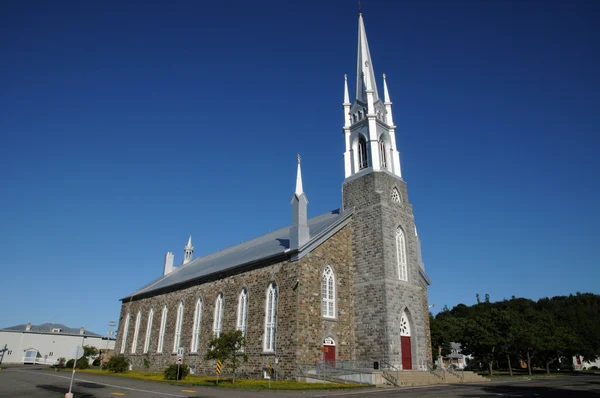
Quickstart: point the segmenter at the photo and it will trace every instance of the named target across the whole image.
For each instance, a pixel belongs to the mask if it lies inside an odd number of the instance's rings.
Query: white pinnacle
[[[345,81],[344,92],[344,104],[346,105],[350,105],[349,93],[348,89],[347,74],[345,74],[344,77]]]
[[[186,248],[191,248],[192,246],[192,235],[190,234]]]
[[[298,164],[297,169],[297,174],[296,187],[295,194],[299,196],[304,193],[303,192],[303,188],[301,170],[301,158],[299,154],[298,153],[297,160]]]
[[[385,103],[391,103],[390,95],[389,95],[387,83],[386,79],[386,75],[384,72],[383,76],[384,88],[384,99]]]

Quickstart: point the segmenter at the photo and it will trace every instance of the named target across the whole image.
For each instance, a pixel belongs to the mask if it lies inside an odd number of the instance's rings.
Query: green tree
[[[233,373],[233,383],[235,383],[236,371],[241,363],[248,361],[248,355],[243,351],[246,343],[245,338],[240,330],[235,331],[224,332],[218,337],[214,336],[209,342],[209,349],[205,355],[205,360],[220,360],[224,364],[228,363]]]

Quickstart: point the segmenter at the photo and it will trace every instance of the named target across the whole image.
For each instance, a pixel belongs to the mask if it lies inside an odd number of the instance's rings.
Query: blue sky
[[[0,127],[2,155],[0,159],[0,265],[2,269],[0,326],[53,321],[105,334],[109,320],[118,320],[121,298],[162,273],[164,253],[172,250],[180,264],[188,234],[192,233],[197,257],[289,224],[291,217],[290,199],[295,186],[296,152],[302,154],[304,182],[311,217],[340,206],[343,177],[343,74],[354,84],[357,31],[356,1],[226,1],[214,2],[13,2],[3,5],[0,26],[3,60],[0,64]],[[363,0],[363,11],[374,67],[381,88],[381,73],[387,73],[403,169],[423,246],[426,271],[432,280],[429,302],[441,307],[474,303],[476,292],[498,301],[513,295],[534,298],[581,292],[599,293],[598,226],[600,102],[600,31],[596,26],[600,11],[597,1],[401,1]]]

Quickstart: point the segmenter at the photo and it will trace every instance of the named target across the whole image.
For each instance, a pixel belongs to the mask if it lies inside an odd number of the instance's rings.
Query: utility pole
[[[5,353],[8,349],[7,348],[7,344],[5,344],[4,348],[0,349],[1,356],[0,357],[0,365],[2,364],[3,358],[5,354]]]
[[[106,349],[104,354],[104,358],[106,361],[106,356],[107,356],[110,339],[112,335],[112,328],[116,326],[117,325],[116,321],[109,321],[109,325],[108,323],[109,329],[107,338],[107,342]]]

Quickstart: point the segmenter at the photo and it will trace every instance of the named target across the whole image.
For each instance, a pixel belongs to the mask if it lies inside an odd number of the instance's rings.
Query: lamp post
[[[104,355],[104,359],[106,360],[110,339],[112,335],[112,328],[116,326],[117,325],[116,321],[110,321],[108,325],[109,327],[109,329],[107,337],[107,342],[106,349]]]

